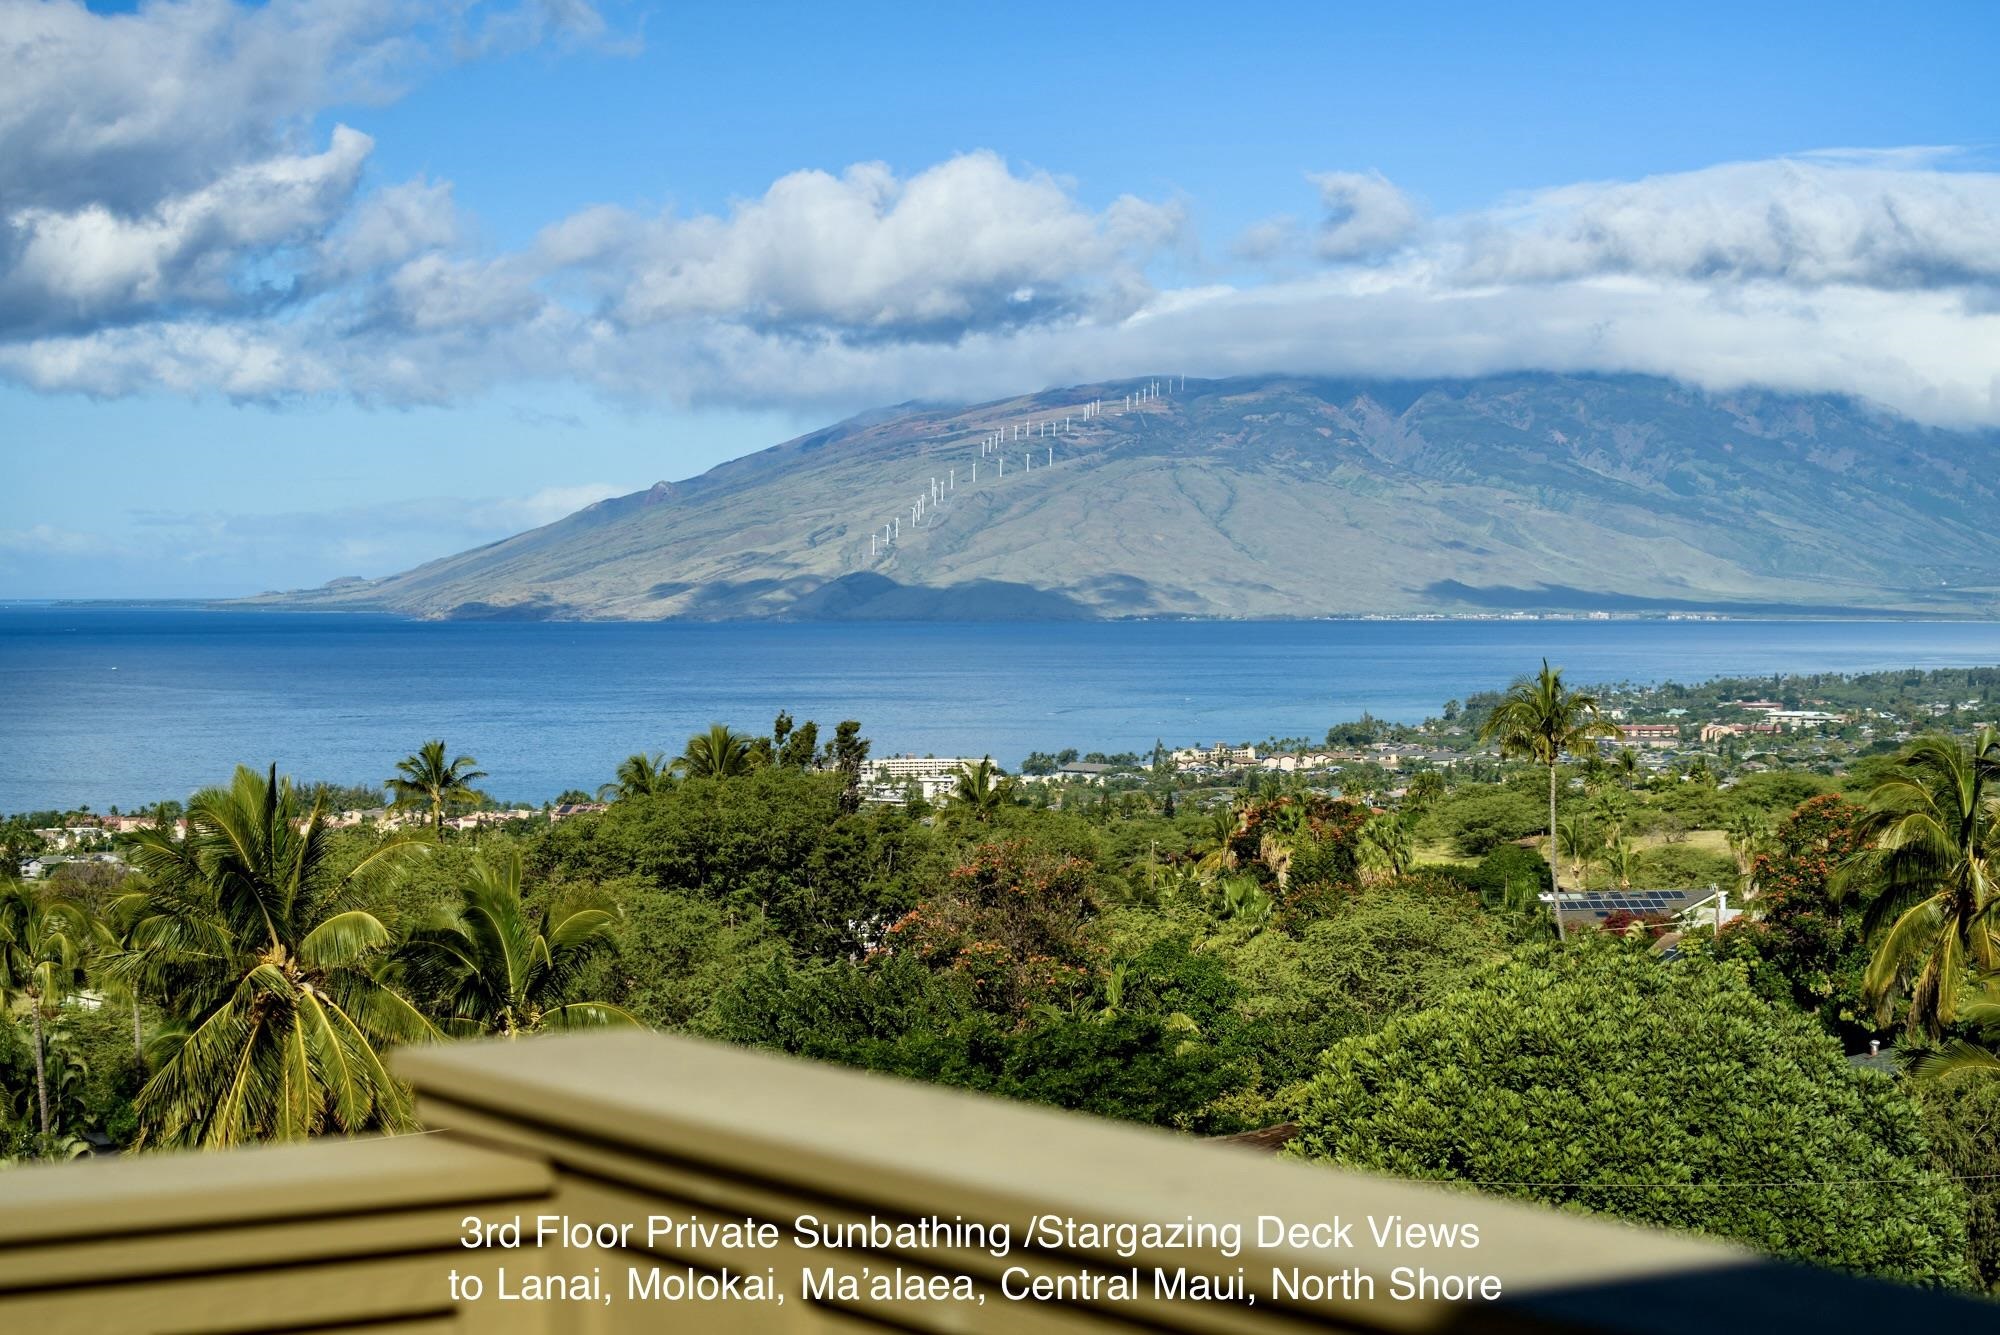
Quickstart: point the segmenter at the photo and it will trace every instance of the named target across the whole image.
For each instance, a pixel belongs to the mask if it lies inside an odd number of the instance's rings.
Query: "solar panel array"
[[[1572,915],[1586,913],[1598,918],[1605,918],[1621,910],[1642,917],[1671,914],[1707,897],[1710,892],[1703,890],[1608,890],[1581,892],[1564,892],[1561,897],[1562,912]]]

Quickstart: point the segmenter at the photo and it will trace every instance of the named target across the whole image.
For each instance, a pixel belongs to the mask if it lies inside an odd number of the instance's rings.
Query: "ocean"
[[[689,734],[717,721],[762,733],[780,708],[822,725],[857,717],[878,754],[990,755],[1010,769],[1032,750],[1147,751],[1157,739],[1172,744],[1322,735],[1329,724],[1367,712],[1389,720],[1420,721],[1451,699],[1503,686],[1547,657],[1575,683],[1695,681],[1721,675],[2000,665],[2000,624],[1776,621],[1411,621],[1016,623],[436,623],[370,615],[210,611],[181,608],[0,604],[0,811],[147,804],[226,779],[236,764],[277,765],[299,779],[378,784],[402,757],[433,736],[477,758],[493,796],[538,803],[567,788],[596,789],[624,756],[641,749],[678,753]]]

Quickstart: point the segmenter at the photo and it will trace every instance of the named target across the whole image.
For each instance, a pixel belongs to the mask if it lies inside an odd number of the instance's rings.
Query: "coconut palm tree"
[[[749,738],[721,724],[713,724],[706,732],[691,736],[683,753],[674,763],[687,778],[720,779],[748,774],[753,766]]]
[[[947,799],[947,811],[957,815],[963,815],[979,823],[988,823],[1003,807],[1014,804],[1017,785],[1014,779],[1001,773],[988,756],[973,764],[960,766]]]
[[[1631,746],[1622,747],[1615,753],[1613,764],[1622,784],[1629,787],[1636,778],[1640,767],[1638,754]]]
[[[47,1028],[60,1016],[62,1005],[84,987],[86,962],[95,937],[92,921],[80,904],[19,881],[0,882],[0,1005],[23,1005],[30,1015],[38,1115],[40,1153],[47,1154],[54,1144],[48,1068]]]
[[[1863,981],[1866,994],[1886,1011],[1897,991],[1908,990],[1910,1028],[1936,1033],[1956,1019],[1960,996],[1970,974],[1991,975],[2000,969],[2000,820],[1996,822],[1993,794],[2000,791],[2000,732],[1984,727],[1968,746],[1943,735],[1918,738],[1897,757],[1888,776],[1869,791],[1862,826],[1871,843],[1842,869],[1835,888],[1844,891],[1862,883],[1881,886],[1866,910],[1863,927],[1875,945]]]
[[[1962,1002],[1957,1010],[1960,1022],[1983,1031],[1989,1043],[1984,1046],[1966,1039],[1953,1039],[1915,1063],[1912,1073],[1920,1079],[1934,1080],[1963,1075],[2000,1080],[2000,1015],[2000,975],[1986,979],[1978,990],[1968,989],[1970,999]]]
[[[438,1031],[407,999],[378,980],[369,967],[385,954],[391,934],[364,903],[362,886],[370,875],[425,846],[403,837],[382,842],[344,874],[337,873],[321,806],[304,809],[289,779],[280,779],[274,765],[266,775],[240,766],[228,787],[205,790],[189,802],[185,839],[157,827],[127,837],[128,858],[146,880],[145,888],[119,901],[117,913],[131,918],[131,949],[111,967],[162,981],[161,997],[177,1024],[165,1043],[168,1052],[135,1103],[150,1138],[173,1145],[223,1147],[264,1139],[296,1139],[327,1130],[397,1129],[410,1121],[407,1094],[381,1062],[380,1045],[434,1038]]]
[[[1515,683],[1481,728],[1480,740],[1498,742],[1502,755],[1527,757],[1546,768],[1548,781],[1548,854],[1553,882],[1559,883],[1560,869],[1556,845],[1558,768],[1564,754],[1580,751],[1596,738],[1618,735],[1615,726],[1601,717],[1596,697],[1564,686],[1560,669],[1551,670],[1545,658],[1537,678]],[[1564,935],[1558,900],[1552,905],[1559,939]]]
[[[657,795],[671,788],[673,781],[672,769],[661,752],[633,753],[618,766],[614,782],[603,786],[598,791],[599,797],[613,800]]]
[[[477,763],[472,757],[463,755],[447,760],[445,742],[441,739],[433,739],[423,744],[419,751],[397,763],[397,774],[386,781],[397,807],[408,809],[428,807],[433,828],[440,833],[447,806],[453,802],[469,801],[481,795],[470,785],[487,774],[475,768]]]
[[[606,905],[582,903],[531,911],[522,898],[522,855],[513,849],[495,859],[482,855],[474,861],[470,880],[461,887],[459,904],[416,931],[396,952],[388,976],[434,1006],[446,1031],[458,1035],[499,1034],[512,1037],[545,1029],[638,1023],[628,1012],[604,1002],[570,999],[569,994],[590,962],[611,947],[619,913]]]

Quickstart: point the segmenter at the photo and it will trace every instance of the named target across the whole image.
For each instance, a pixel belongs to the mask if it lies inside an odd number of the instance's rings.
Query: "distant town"
[[[1618,736],[1601,739],[1585,768],[1620,767],[1635,775],[1728,786],[1747,775],[1791,769],[1835,776],[1866,757],[1888,754],[1924,730],[1967,731],[2000,718],[2000,667],[1863,674],[1724,678],[1696,685],[1615,683],[1594,687]],[[1394,806],[1407,796],[1410,778],[1426,771],[1465,781],[1494,780],[1501,771],[1496,749],[1479,741],[1480,727],[1499,693],[1445,701],[1439,714],[1416,724],[1397,724],[1367,716],[1335,724],[1320,738],[1159,742],[1145,752],[1036,752],[1011,765],[995,760],[995,772],[1011,776],[1029,804],[1064,809],[1124,795],[1176,793],[1196,806],[1227,803],[1238,796],[1314,793]],[[0,838],[23,878],[35,879],[65,862],[117,864],[116,838],[164,821],[184,830],[177,800],[133,810],[15,813],[0,823]],[[870,757],[862,766],[862,800],[870,804],[932,806],[943,803],[966,770],[993,756],[902,754]],[[603,790],[572,790],[539,805],[479,798],[441,823],[458,832],[552,824],[607,809],[610,784]],[[327,827],[395,831],[429,822],[430,813],[390,805],[382,788],[317,782],[304,788],[323,805]]]

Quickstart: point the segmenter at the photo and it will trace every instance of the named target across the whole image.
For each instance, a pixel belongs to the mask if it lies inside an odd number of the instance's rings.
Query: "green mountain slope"
[[[1992,615],[2000,606],[2000,433],[1960,434],[1927,429],[1849,400],[1752,392],[1715,396],[1662,380],[1531,375],[1437,382],[1363,382],[1277,376],[1194,383],[1120,411],[1137,382],[1077,387],[965,408],[878,411],[723,465],[695,478],[600,503],[545,527],[386,578],[258,599],[295,606],[378,607],[431,617],[800,618],[1295,617],[1520,609],[1874,610]],[[980,444],[1000,431],[1006,472]]]

